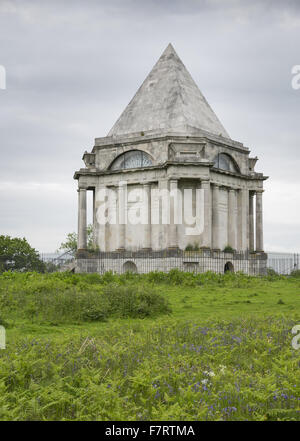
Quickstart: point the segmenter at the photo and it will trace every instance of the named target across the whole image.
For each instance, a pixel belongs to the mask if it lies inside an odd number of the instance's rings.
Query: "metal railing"
[[[233,253],[201,249],[197,251],[185,251],[177,249],[170,249],[166,250],[156,251],[145,250],[129,251],[97,252],[91,253],[87,252],[77,256],[78,260],[85,260],[87,268],[94,268],[97,272],[102,268],[101,272],[107,269],[117,269],[118,272],[125,272],[130,266],[130,262],[139,267],[144,272],[170,270],[171,267],[190,272],[194,272],[213,271],[222,272],[226,269],[236,271],[241,271],[248,274],[260,274],[267,269],[273,269],[277,274],[289,275],[296,270],[300,270],[300,254],[294,253],[279,253],[273,252],[257,254],[246,252],[235,252]],[[53,253],[41,254],[41,259],[46,262],[51,262],[60,267],[65,266],[73,261],[75,256],[70,252],[66,252],[61,254]]]
[[[267,268],[274,270],[276,273],[284,275],[290,275],[293,271],[300,270],[300,254],[294,253],[295,254],[289,253],[281,253],[269,252],[267,262]]]

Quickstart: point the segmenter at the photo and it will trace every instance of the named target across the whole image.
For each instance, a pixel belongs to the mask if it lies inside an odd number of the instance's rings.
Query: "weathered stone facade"
[[[266,177],[254,170],[258,158],[251,158],[249,149],[242,144],[231,139],[208,104],[171,45],[169,45],[134,97],[107,136],[103,138],[96,138],[92,151],[83,155],[85,167],[76,172],[74,177],[78,180],[79,210],[78,217],[78,250],[86,250],[86,191],[93,191],[94,197],[94,245],[102,252],[112,252],[116,250],[134,251],[144,249],[156,251],[171,249],[184,250],[188,246],[212,250],[222,250],[227,247],[243,252],[263,253],[263,212],[262,205],[263,183]],[[203,200],[202,212],[203,218],[203,228],[199,234],[187,235],[186,231],[190,224],[183,217],[182,222],[176,224],[174,214],[178,209],[172,197],[164,201],[157,192],[165,189],[171,191],[191,189],[196,195],[196,190],[202,190]],[[146,223],[132,225],[128,220],[130,213],[139,209],[144,202],[148,207]],[[98,215],[104,203],[107,207],[105,213],[115,215],[116,222],[100,223]],[[165,204],[169,204],[171,215],[168,223],[162,222],[162,211]],[[164,263],[157,260],[157,269],[172,268],[172,262]],[[108,268],[119,272],[123,262],[108,264]],[[136,199],[128,197],[129,192],[141,190],[140,197]],[[154,222],[150,213],[154,206],[158,215],[158,222]],[[110,195],[107,200],[99,196],[104,189],[109,189]],[[119,214],[121,203],[124,199],[126,207],[122,218]],[[194,195],[191,201],[194,215],[196,211],[196,200]],[[125,183],[128,193],[125,197],[120,182]],[[78,268],[85,270],[85,264],[82,260]]]

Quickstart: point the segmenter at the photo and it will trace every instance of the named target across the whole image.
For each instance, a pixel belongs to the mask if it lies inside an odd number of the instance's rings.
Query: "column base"
[[[76,258],[83,258],[87,257],[88,253],[89,253],[87,249],[86,249],[80,248],[82,249],[77,249],[76,254]]]

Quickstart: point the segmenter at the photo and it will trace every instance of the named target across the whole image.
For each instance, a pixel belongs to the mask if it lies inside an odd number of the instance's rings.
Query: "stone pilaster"
[[[204,230],[202,243],[202,247],[207,248],[211,248],[212,242],[212,211],[211,196],[210,181],[202,181],[201,183],[201,187],[204,191]]]
[[[239,251],[246,251],[249,247],[249,240],[248,236],[249,232],[248,226],[249,204],[249,189],[240,189],[238,192],[238,236],[237,247]]]
[[[87,197],[86,192],[88,191],[84,188],[79,188],[78,191],[78,242],[77,247],[78,245],[78,250],[86,250],[87,246]]]
[[[212,189],[212,248],[217,250],[221,248],[220,245],[220,221],[219,200],[219,185],[215,184],[213,184]]]
[[[117,238],[118,238],[117,242],[118,246],[117,245],[117,250],[121,250],[119,251],[125,250],[126,236],[127,209],[127,188],[125,184],[123,185],[119,185],[118,189],[117,206],[117,227],[118,225],[117,234]]]
[[[259,252],[263,252],[264,248],[263,239],[263,202],[262,200],[263,190],[260,190],[256,191],[256,251]]]
[[[255,248],[254,229],[254,197],[255,193],[252,191],[250,191],[249,194],[249,250],[253,252]]]
[[[145,198],[144,205],[145,212],[146,216],[145,215],[144,233],[143,248],[146,249],[151,249],[151,183],[147,183],[143,185],[143,197]]]
[[[169,248],[178,248],[177,226],[175,223],[177,216],[174,211],[177,210],[177,203],[175,202],[175,198],[177,197],[176,193],[178,186],[178,182],[175,178],[170,180],[170,185],[169,189],[171,195],[173,191],[174,193],[174,197],[170,196],[170,215],[169,236],[169,245],[168,243]]]
[[[108,217],[109,213],[109,209],[107,188],[102,184],[98,185],[95,190],[94,216],[95,228],[94,232],[96,233],[96,246],[102,251],[108,251],[108,245],[106,242],[107,234],[107,230],[109,226],[106,221]]]
[[[228,245],[235,249],[237,248],[236,229],[237,231],[236,210],[236,191],[233,189],[229,189],[228,194]]]

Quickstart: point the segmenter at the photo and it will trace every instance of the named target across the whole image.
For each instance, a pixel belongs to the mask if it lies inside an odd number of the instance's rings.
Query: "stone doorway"
[[[230,272],[234,272],[234,267],[232,263],[231,262],[227,262],[225,265],[224,269],[224,273]]]
[[[136,273],[138,272],[135,263],[131,261],[128,261],[123,264],[123,271],[126,272]]]

